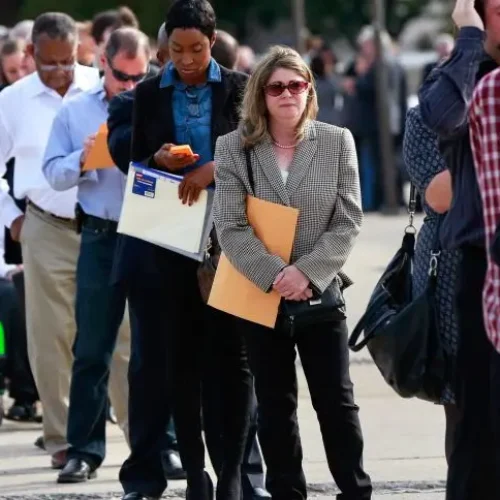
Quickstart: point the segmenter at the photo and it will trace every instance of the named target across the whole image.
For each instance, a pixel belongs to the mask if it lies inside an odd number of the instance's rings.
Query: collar
[[[106,91],[104,85],[104,78],[99,79],[99,83],[89,90],[88,93],[97,96],[100,100],[105,101],[106,101],[107,97]]]
[[[178,77],[178,74],[172,62],[169,62],[165,67],[160,83],[160,88],[164,88],[174,86],[177,84],[183,86],[187,86],[181,82]],[[207,83],[218,83],[222,81],[220,67],[212,57],[207,70]]]
[[[82,91],[89,90],[89,72],[90,68],[86,68],[81,65],[76,64],[74,72],[74,78],[68,92],[77,89]],[[38,72],[36,72],[26,78],[31,78],[30,87],[30,96],[35,97],[44,93],[53,94],[55,91],[46,86],[40,79]]]

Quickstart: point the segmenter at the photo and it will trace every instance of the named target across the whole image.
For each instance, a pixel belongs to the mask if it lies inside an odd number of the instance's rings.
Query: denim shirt
[[[179,173],[184,174],[213,160],[213,153],[211,143],[212,93],[211,83],[221,82],[221,73],[219,65],[212,58],[207,71],[207,82],[201,85],[189,86],[180,81],[174,66],[171,62],[165,68],[160,84],[160,88],[174,86],[172,103],[174,118],[176,143],[180,145],[189,143],[194,153],[200,155],[198,162]]]
[[[469,107],[475,87],[480,78],[498,66],[484,51],[485,33],[477,28],[465,27],[460,30],[453,53],[447,61],[434,69],[422,86],[419,93],[420,109],[423,123],[439,136],[439,147],[452,177],[453,197],[451,206],[441,226],[441,244],[444,249],[457,249],[465,245],[470,245],[484,247],[484,225],[481,199],[476,177],[469,135]]]

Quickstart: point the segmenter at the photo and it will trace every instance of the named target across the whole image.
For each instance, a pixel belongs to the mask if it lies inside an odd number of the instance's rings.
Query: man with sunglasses
[[[26,217],[6,191],[0,191],[0,212],[2,223],[10,229],[13,240],[19,241],[22,227],[22,250],[26,283],[27,338],[30,362],[43,407],[43,427],[45,448],[52,457],[52,467],[59,468],[65,464],[66,434],[70,373],[72,360],[71,349],[75,334],[74,305],[75,284],[73,279],[78,251],[79,239],[75,232],[74,210],[77,191],[55,192],[45,180],[41,170],[44,153],[53,119],[65,101],[98,84],[98,71],[75,64],[78,41],[76,24],[72,18],[62,13],[44,13],[36,19],[32,32],[32,42],[26,50],[36,63],[36,72],[22,79],[0,93],[0,165],[4,165],[11,157],[16,159],[14,174],[14,194],[17,199],[27,199]]]
[[[77,333],[73,350],[74,356],[67,438],[69,443],[68,462],[57,478],[59,483],[83,482],[94,477],[105,456],[105,429],[109,371],[120,327],[124,318],[126,299],[124,288],[110,285],[110,275],[117,236],[116,232],[127,178],[113,165],[102,163],[90,171],[85,166],[96,139],[96,131],[107,121],[109,100],[119,93],[130,90],[147,75],[150,56],[149,42],[147,36],[133,28],[121,28],[111,34],[101,61],[104,71],[104,77],[97,86],[73,99],[62,107],[54,121],[45,156],[43,171],[50,185],[57,191],[65,191],[77,188],[79,228],[82,234],[77,270],[76,311]],[[130,342],[129,329],[127,328],[127,345],[118,348],[129,357]],[[123,431],[128,437],[128,428]]]

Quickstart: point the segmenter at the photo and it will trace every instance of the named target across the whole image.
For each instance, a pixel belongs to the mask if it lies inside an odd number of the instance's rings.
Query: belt
[[[28,199],[28,206],[36,212],[49,218],[55,221],[63,224],[72,229],[76,229],[77,224],[76,223],[76,219],[70,218],[66,218],[58,216],[47,211],[43,209]]]
[[[94,216],[88,214],[82,213],[82,226],[88,229],[99,231],[113,232],[117,232],[118,223],[114,221],[104,219]]]

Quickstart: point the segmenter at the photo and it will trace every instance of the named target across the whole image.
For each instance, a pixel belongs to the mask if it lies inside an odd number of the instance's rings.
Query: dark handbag
[[[405,398],[415,397],[439,404],[446,380],[446,360],[439,333],[435,296],[440,250],[438,234],[430,255],[428,284],[424,293],[415,298],[412,293],[412,278],[416,230],[413,224],[416,202],[416,189],[412,186],[410,201],[410,222],[405,231],[402,245],[388,266],[377,284],[371,297],[365,313],[359,321],[349,340],[349,348],[356,353],[367,346],[371,356],[386,382],[401,396]],[[365,338],[357,343],[363,333]]]
[[[314,289],[312,299],[298,302],[282,300],[281,302],[278,321],[287,326],[292,336],[296,329],[302,329],[316,324],[340,321],[346,318],[345,311],[345,302],[338,282],[336,278],[323,294]],[[245,148],[246,165],[249,183],[251,187],[251,194],[255,195],[255,189],[253,171],[251,163],[250,150]]]
[[[219,244],[215,228],[215,226],[211,231],[205,252],[204,259],[198,268],[197,273],[198,284],[202,298],[205,303],[208,303],[209,298],[221,254],[221,248]]]

